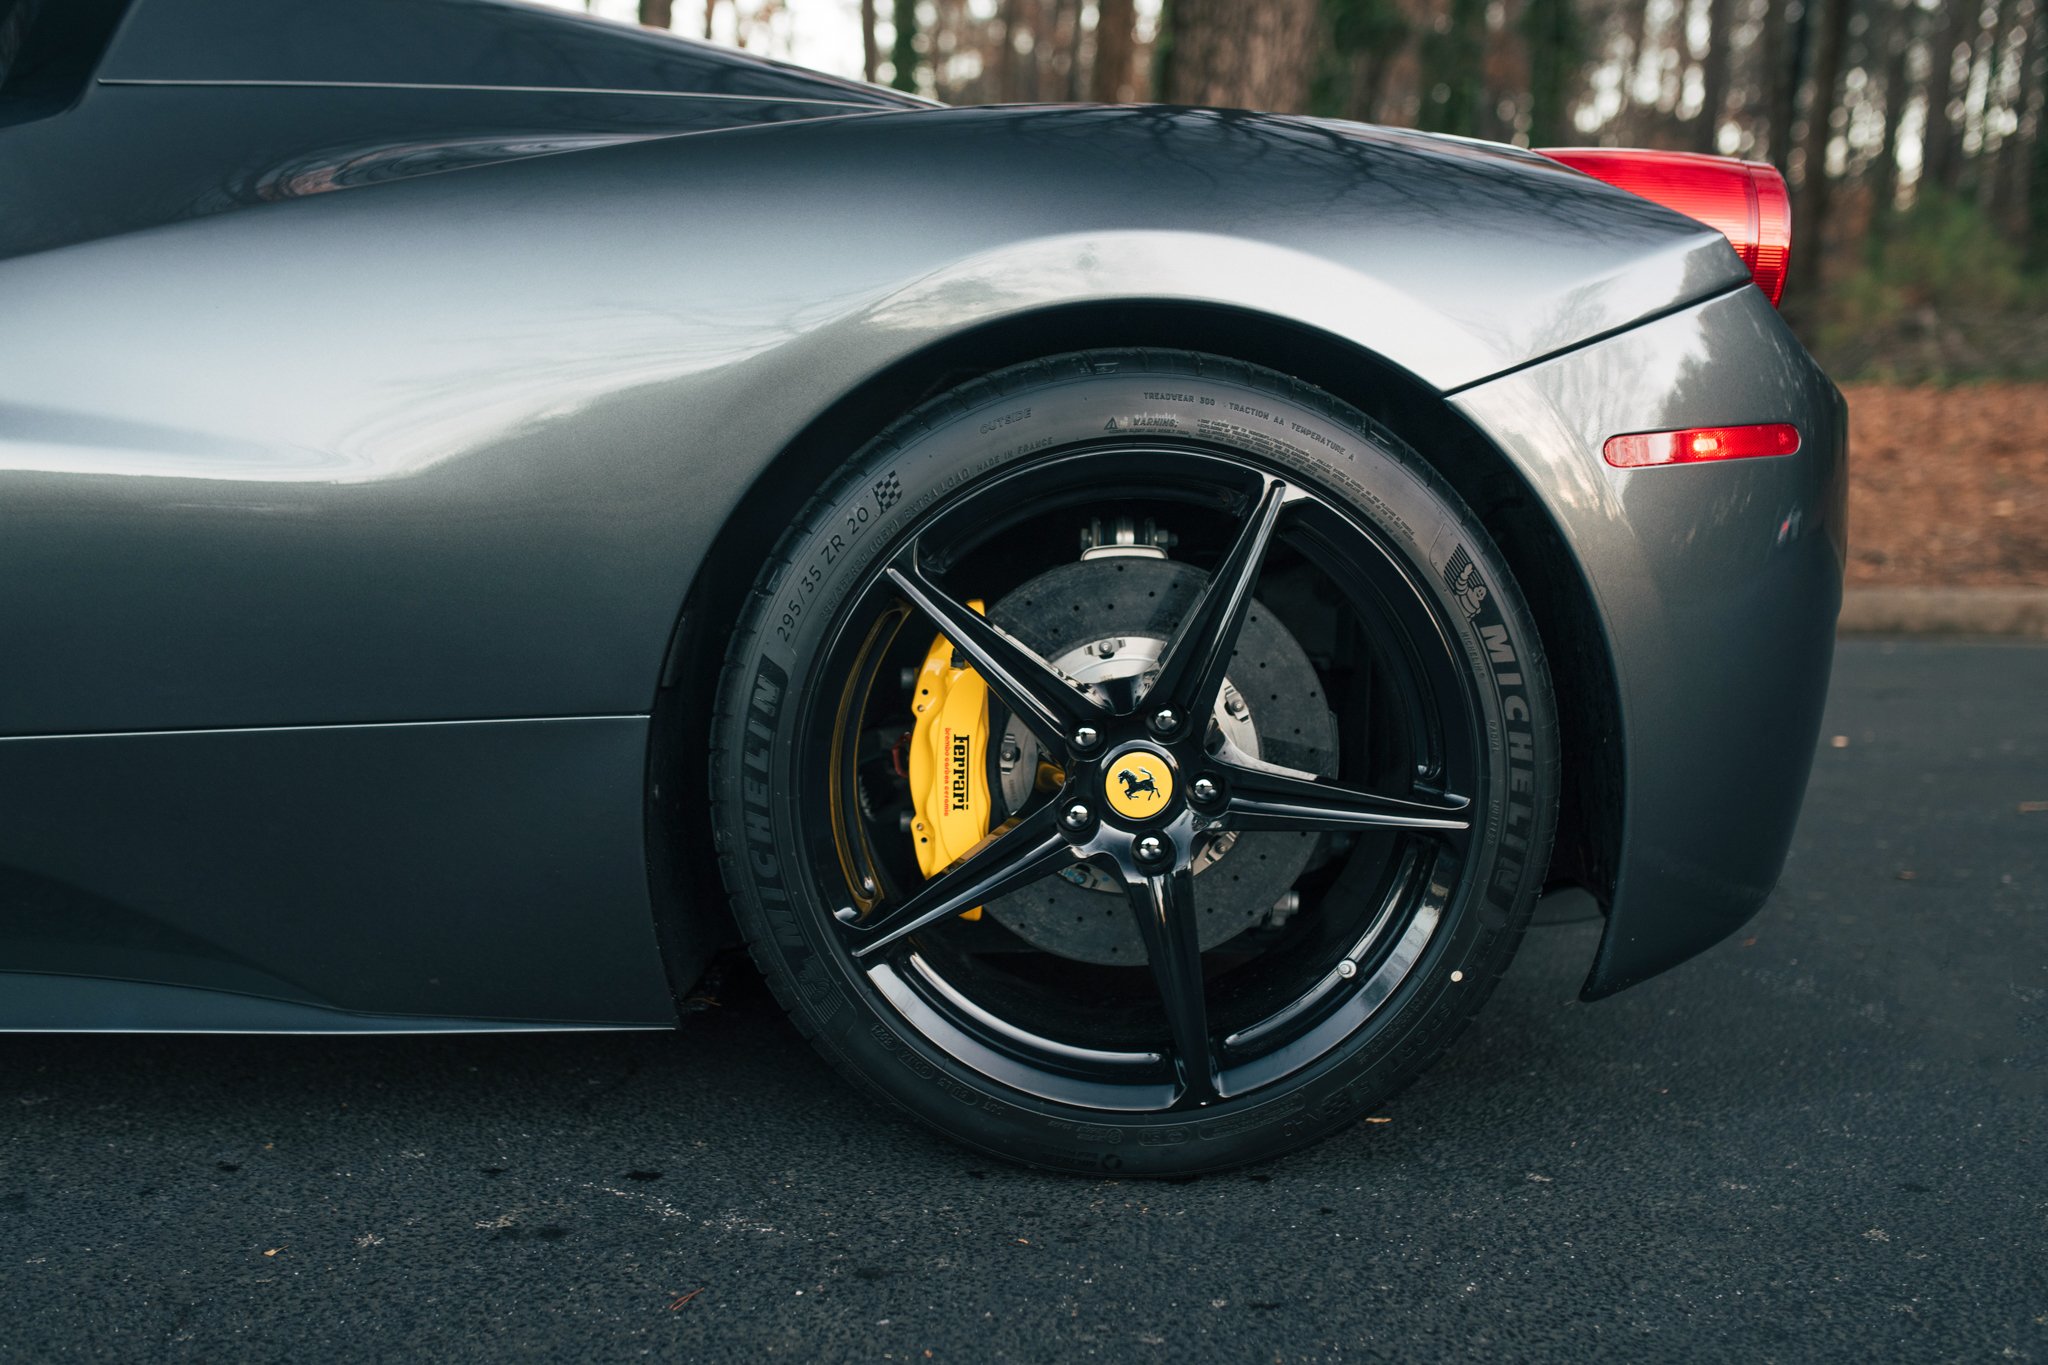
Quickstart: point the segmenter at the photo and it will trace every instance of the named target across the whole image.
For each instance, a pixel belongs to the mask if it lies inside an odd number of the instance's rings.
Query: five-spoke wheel
[[[1549,705],[1533,635],[1483,533],[1416,457],[1328,400],[1305,407],[1284,380],[1214,362],[1165,386],[1126,362],[1100,369],[1084,358],[1066,367],[1032,367],[939,403],[914,438],[871,449],[824,508],[799,525],[734,654],[720,792],[739,909],[770,977],[836,1060],[960,1138],[1032,1161],[1173,1170],[1244,1160],[1312,1137],[1391,1089],[1468,1015],[1510,951],[1534,890],[1550,822]],[[1186,409],[1133,431],[1119,411],[1166,401]],[[1243,425],[1255,415],[1318,438],[1290,444]],[[989,455],[990,431],[1005,431],[1009,454]]]

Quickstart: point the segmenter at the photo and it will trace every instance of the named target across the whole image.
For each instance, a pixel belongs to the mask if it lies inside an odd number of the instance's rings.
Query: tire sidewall
[[[714,738],[714,798],[719,847],[743,929],[786,1005],[829,1058],[888,1098],[969,1143],[1004,1157],[1067,1170],[1152,1174],[1219,1168],[1297,1147],[1354,1118],[1405,1083],[1466,1021],[1511,956],[1544,869],[1555,790],[1555,733],[1536,635],[1490,540],[1441,479],[1394,438],[1315,390],[1249,366],[1092,353],[1018,368],[945,397],[874,441],[786,537],[735,635]],[[941,1051],[894,1012],[834,938],[829,911],[844,890],[815,885],[798,826],[799,746],[818,662],[850,597],[929,511],[978,481],[1065,448],[1146,440],[1207,445],[1254,457],[1342,502],[1402,560],[1463,656],[1470,702],[1478,711],[1480,782],[1473,862],[1419,960],[1362,1033],[1310,1067],[1240,1100],[1225,1101],[1198,1115],[1108,1115],[1033,1099],[989,1082]]]

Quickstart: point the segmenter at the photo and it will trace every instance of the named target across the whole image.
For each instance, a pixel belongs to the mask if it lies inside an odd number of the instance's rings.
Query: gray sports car
[[[1487,999],[1546,889],[1585,887],[1607,915],[1585,997],[1611,994],[1714,944],[1759,908],[1785,856],[1816,739],[1844,558],[1844,407],[1774,309],[1790,243],[1783,183],[1767,168],[1707,157],[1532,151],[1312,119],[1161,106],[953,108],[651,33],[493,0],[0,0],[0,1029],[356,1032],[665,1028],[714,952],[742,937],[798,1026],[851,1081],[974,1147],[1045,1167],[1161,1174],[1222,1167],[1301,1145],[1367,1112],[1436,1057]]]

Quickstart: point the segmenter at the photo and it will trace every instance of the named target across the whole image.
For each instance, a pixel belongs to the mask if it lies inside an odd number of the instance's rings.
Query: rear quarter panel
[[[1454,400],[1548,498],[1596,599],[1618,682],[1619,712],[1608,731],[1625,793],[1608,924],[1585,991],[1599,997],[1637,982],[1718,942],[1754,914],[1777,882],[1804,797],[1831,668],[1846,546],[1846,411],[1840,395],[1757,289],[1744,288],[1461,393]],[[1793,457],[1619,470],[1604,464],[1600,448],[1613,434],[1789,420],[1801,428],[1803,448]]]

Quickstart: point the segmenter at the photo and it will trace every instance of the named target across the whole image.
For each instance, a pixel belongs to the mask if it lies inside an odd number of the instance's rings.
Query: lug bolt
[[[1076,730],[1073,736],[1073,742],[1076,747],[1083,750],[1093,749],[1100,741],[1100,733],[1095,727],[1083,725]]]
[[[1169,850],[1167,842],[1157,835],[1146,835],[1137,840],[1134,846],[1134,853],[1139,862],[1147,864],[1156,864],[1164,862],[1168,858]]]
[[[1194,781],[1191,787],[1191,794],[1197,802],[1206,804],[1216,801],[1221,795],[1220,785],[1211,777],[1201,776]]]
[[[1356,976],[1358,969],[1357,962],[1347,958],[1340,961],[1336,968],[1341,978],[1350,979]]]
[[[1153,714],[1150,720],[1150,727],[1155,734],[1163,736],[1171,733],[1179,727],[1180,719],[1176,711],[1170,708],[1164,708]]]
[[[1069,807],[1062,817],[1062,821],[1067,829],[1078,832],[1087,829],[1092,820],[1092,813],[1086,805],[1078,803]]]

